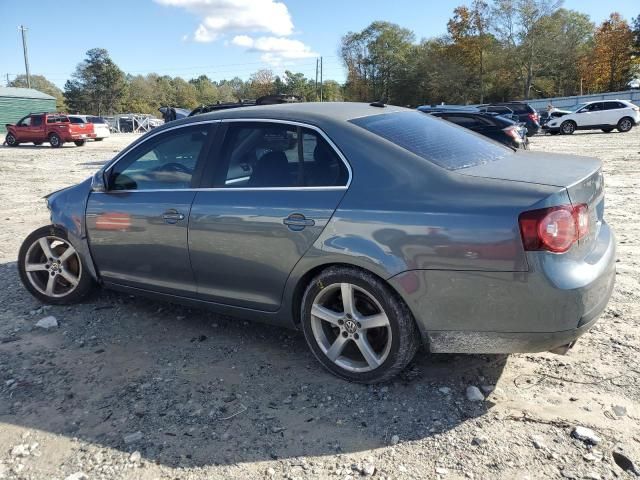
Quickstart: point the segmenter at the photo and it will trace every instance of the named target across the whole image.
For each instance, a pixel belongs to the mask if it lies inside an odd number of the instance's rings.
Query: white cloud
[[[301,41],[280,37],[264,37],[252,38],[246,35],[238,35],[233,38],[231,44],[246,48],[250,51],[262,53],[261,59],[265,62],[274,65],[281,65],[283,61],[315,57],[319,55]]]
[[[253,46],[254,42],[254,40],[250,37],[246,35],[239,35],[234,37],[231,43],[238,46],[245,47],[249,48]]]
[[[201,42],[210,42],[216,40],[221,34],[237,32],[265,32],[280,36],[292,35],[294,27],[288,8],[284,3],[274,0],[155,0],[156,2],[164,5],[184,8],[201,18],[201,22],[194,34],[194,40]]]

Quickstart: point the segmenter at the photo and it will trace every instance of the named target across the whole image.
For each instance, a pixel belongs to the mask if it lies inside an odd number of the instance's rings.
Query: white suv
[[[575,130],[585,130],[600,129],[609,134],[614,128],[621,132],[627,132],[640,123],[640,108],[632,103],[624,100],[608,100],[606,101],[596,101],[579,104],[571,109],[570,113],[554,119],[549,122],[545,125],[545,129],[550,133],[573,134]]]

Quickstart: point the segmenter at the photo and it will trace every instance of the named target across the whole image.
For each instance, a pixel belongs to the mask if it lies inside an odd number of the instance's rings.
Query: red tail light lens
[[[515,140],[522,140],[517,128],[515,126],[511,126],[503,129],[504,132]]]
[[[530,113],[528,115],[531,120],[535,122],[539,121],[539,115],[536,113]]]
[[[524,248],[529,251],[544,250],[556,253],[566,252],[573,244],[589,232],[589,218],[587,205],[581,204],[576,206],[567,205],[524,212],[519,217],[519,222]]]

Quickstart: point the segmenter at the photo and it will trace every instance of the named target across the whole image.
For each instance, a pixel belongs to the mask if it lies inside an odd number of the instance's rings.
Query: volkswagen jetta
[[[455,125],[416,111],[378,104],[310,103],[232,109],[172,122],[139,138],[86,181],[47,196],[52,222],[29,235],[19,251],[19,273],[26,288],[39,300],[57,305],[80,301],[96,285],[214,309],[218,312],[301,329],[314,355],[331,372],[350,381],[375,382],[389,379],[408,364],[421,344],[430,352],[496,353],[533,352],[567,347],[592,326],[610,298],[615,276],[615,241],[604,215],[604,188],[600,160],[572,156],[515,151]]]

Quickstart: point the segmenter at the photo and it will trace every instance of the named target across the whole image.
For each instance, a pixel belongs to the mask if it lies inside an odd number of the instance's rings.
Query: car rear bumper
[[[71,134],[68,141],[73,141],[91,139],[95,138],[97,136],[93,133],[84,133],[80,134]]]
[[[605,308],[613,290],[615,278],[615,236],[603,221],[593,249],[582,259],[559,262],[543,252],[536,252],[530,259],[530,270],[526,272],[500,272],[411,270],[390,278],[391,284],[402,296],[411,310],[425,342],[431,352],[466,353],[508,353],[546,351],[571,343],[593,326]]]

